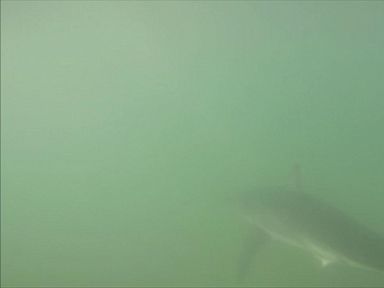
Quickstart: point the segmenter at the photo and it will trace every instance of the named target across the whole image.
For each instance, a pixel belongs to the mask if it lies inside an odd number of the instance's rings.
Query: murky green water
[[[2,1],[1,5],[2,187],[2,254],[1,279],[3,287],[30,286],[236,286],[235,277],[237,261],[246,229],[235,204],[238,192],[260,185],[292,184],[292,165],[299,162],[303,171],[303,187],[334,204],[383,234],[384,168],[384,85],[384,2],[364,1],[253,2],[149,1],[142,2],[106,1]],[[315,259],[302,251],[277,243],[272,243],[258,255],[245,286],[384,286],[384,274],[341,265],[331,265],[323,270]]]

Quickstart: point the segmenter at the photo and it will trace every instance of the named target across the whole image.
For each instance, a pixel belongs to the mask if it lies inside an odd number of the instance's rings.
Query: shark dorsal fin
[[[302,181],[301,172],[301,168],[299,163],[296,163],[293,167],[294,186],[294,189],[299,192],[302,192]]]

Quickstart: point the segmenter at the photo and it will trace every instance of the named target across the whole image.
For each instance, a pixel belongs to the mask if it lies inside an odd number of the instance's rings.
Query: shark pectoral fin
[[[321,267],[324,268],[325,268],[334,263],[337,262],[337,258],[331,255],[315,255],[315,256],[320,262]]]
[[[269,240],[269,236],[265,232],[260,229],[255,230],[252,226],[253,229],[246,235],[239,259],[238,265],[237,278],[238,281],[243,281],[248,275],[254,259],[255,255],[265,244]]]
[[[323,258],[319,258],[321,265],[323,268],[328,266],[329,265],[333,263],[333,261],[329,259]]]

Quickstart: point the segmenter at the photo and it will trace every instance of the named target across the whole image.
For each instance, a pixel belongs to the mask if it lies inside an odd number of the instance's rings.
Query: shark
[[[240,203],[245,218],[251,229],[245,240],[239,260],[237,277],[240,282],[249,275],[256,252],[262,248],[265,244],[273,240],[302,249],[319,260],[322,267],[326,267],[333,263],[340,263],[360,268],[380,271],[384,272],[384,236],[360,222],[340,209],[321,199],[303,191],[297,177],[295,186],[292,190],[283,186],[269,187],[255,191],[243,193]]]

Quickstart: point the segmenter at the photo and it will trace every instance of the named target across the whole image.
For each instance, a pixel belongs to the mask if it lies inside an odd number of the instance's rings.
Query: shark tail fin
[[[249,274],[255,257],[257,253],[266,243],[269,237],[265,232],[259,229],[255,230],[253,226],[246,236],[245,240],[243,245],[238,263],[237,277],[237,281],[241,282],[245,280]]]

